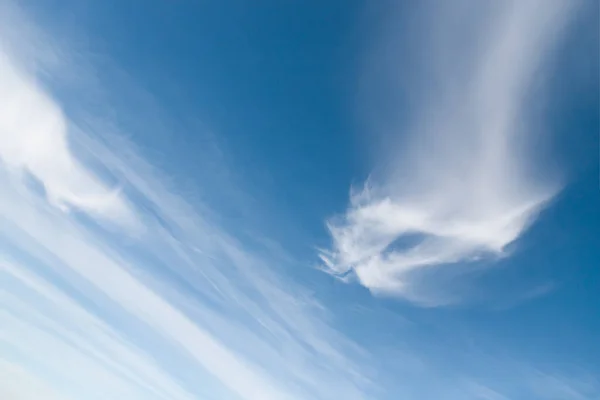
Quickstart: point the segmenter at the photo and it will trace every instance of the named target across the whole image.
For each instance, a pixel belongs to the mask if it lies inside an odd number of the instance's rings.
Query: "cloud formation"
[[[67,121],[60,108],[39,86],[34,79],[22,72],[10,57],[7,50],[0,47],[0,100],[4,106],[0,110],[0,157],[7,168],[23,177],[25,173],[31,174],[42,184],[49,201],[61,208],[76,207],[98,215],[130,224],[134,223],[134,216],[126,203],[118,194],[116,190],[109,188],[97,178],[85,170],[71,154],[67,140]]]
[[[80,126],[66,115],[57,97],[44,86],[29,58],[18,53],[27,36],[14,33],[31,26],[29,20],[12,20],[12,26],[3,26],[0,44],[0,340],[0,376],[11,378],[0,382],[0,397],[24,399],[198,399],[328,399],[335,394],[347,399],[367,398],[367,380],[358,360],[368,358],[364,351],[329,325],[326,311],[298,287],[275,274],[272,267],[283,261],[251,251],[212,220],[205,204],[192,205],[166,188],[161,175],[142,159],[130,143],[107,132],[96,133],[87,123]],[[73,141],[95,157],[96,163],[82,163]],[[118,190],[108,183],[107,175],[120,186]],[[11,11],[6,2],[2,10]]]
[[[599,385],[596,375],[561,371],[569,358],[553,373],[519,367],[521,362],[499,362],[497,357],[484,358],[463,342],[446,333],[453,330],[447,318],[440,318],[441,332],[387,310],[381,314],[366,301],[345,316],[345,333],[338,330],[330,311],[299,284],[285,275],[291,257],[254,230],[241,239],[234,234],[241,229],[218,222],[218,213],[187,190],[184,198],[171,179],[143,158],[142,152],[126,139],[129,132],[114,121],[83,120],[72,109],[73,100],[95,119],[92,94],[105,91],[129,98],[143,98],[147,93],[128,93],[135,84],[105,80],[86,70],[103,89],[64,94],[63,77],[81,79],[71,68],[68,47],[47,46],[48,35],[8,2],[0,0],[0,151],[0,398],[23,400],[190,399],[225,400],[384,399],[388,398],[462,400],[532,398],[598,399]],[[375,180],[353,196],[349,214],[330,224],[347,258],[356,260],[353,266],[378,253],[382,261],[391,251],[408,272],[447,262],[452,256],[461,261],[489,253],[502,253],[510,236],[518,236],[535,213],[555,192],[555,186],[540,185],[531,190],[533,181],[500,168],[491,176],[507,193],[504,198],[472,193],[475,171],[449,161],[472,154],[458,147],[446,148],[459,137],[454,128],[449,143],[430,149],[428,139],[441,137],[437,130],[423,129],[430,135],[418,136],[384,180]],[[137,119],[143,133],[163,129],[181,140],[187,138],[162,119],[168,112],[148,112],[142,102],[113,112]],[[388,266],[381,264],[364,275],[385,267],[380,279],[397,282],[393,292],[422,301],[405,283],[410,281],[394,272],[392,281],[386,277]],[[423,114],[467,110],[453,105],[454,91],[439,98],[439,107],[424,107]],[[331,306],[346,313],[360,299],[339,291]],[[341,249],[323,255],[340,275],[354,270],[341,262]],[[459,190],[446,182],[458,169],[466,178]],[[437,122],[464,128],[464,118],[447,118]],[[403,164],[427,166],[418,173],[404,168]],[[498,165],[482,155],[474,158],[483,165]],[[514,157],[520,172],[527,166],[524,158]],[[458,90],[460,99],[474,96],[473,91]],[[219,185],[204,185],[206,191],[220,191]],[[468,198],[477,212],[461,205]],[[360,345],[347,338],[349,334],[361,339]],[[196,184],[203,186],[202,176],[193,176]],[[502,18],[497,31],[507,31]],[[497,211],[505,220],[491,218]],[[434,194],[446,197],[437,203]],[[323,276],[328,291],[330,278]],[[500,354],[508,352],[501,342]],[[453,173],[440,174],[451,166]]]
[[[363,189],[352,192],[349,206],[344,215],[329,220],[327,224],[333,242],[332,249],[320,253],[327,271],[339,277],[356,276],[359,282],[373,292],[397,295],[419,302],[436,301],[419,292],[411,277],[416,273],[437,267],[505,255],[507,246],[519,238],[559,188],[558,182],[536,176],[536,149],[531,144],[540,127],[528,119],[532,108],[528,101],[534,86],[539,85],[539,72],[571,16],[576,2],[527,0],[489,4],[485,2],[460,2],[428,8],[426,22],[419,25],[422,35],[405,35],[409,37],[428,37],[420,50],[425,56],[426,72],[421,86],[413,84],[411,90],[420,93],[411,123],[404,133],[398,131],[389,145],[395,149],[385,173],[372,178]]]

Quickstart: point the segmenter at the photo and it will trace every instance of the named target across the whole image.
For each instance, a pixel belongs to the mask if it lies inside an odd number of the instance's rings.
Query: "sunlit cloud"
[[[67,121],[61,110],[33,79],[25,75],[11,60],[6,52],[1,52],[0,57],[0,96],[3,106],[0,112],[0,157],[7,168],[14,174],[24,178],[26,174],[30,174],[42,183],[48,200],[58,207],[66,209],[72,206],[122,223],[133,224],[135,218],[125,201],[119,195],[118,190],[109,188],[97,178],[84,169],[70,153],[67,137]]]
[[[569,20],[577,2],[566,1],[506,1],[494,6],[460,2],[438,7],[430,7],[420,34],[407,37],[430,37],[423,52],[430,76],[422,77],[432,82],[413,83],[410,90],[421,93],[414,98],[424,99],[408,118],[416,120],[407,128],[398,128],[397,135],[386,143],[394,149],[384,173],[373,177],[362,189],[353,191],[346,214],[327,221],[333,247],[320,253],[326,270],[345,279],[355,276],[359,282],[373,292],[397,295],[420,303],[436,303],[440,301],[422,292],[411,277],[417,272],[429,271],[433,268],[505,256],[509,245],[518,239],[561,187],[555,176],[539,176],[539,163],[533,138],[543,137],[540,126],[529,121],[533,107],[527,102],[534,86],[539,86],[540,71]],[[452,10],[462,5],[461,28],[437,29],[440,25],[446,27],[458,18]]]

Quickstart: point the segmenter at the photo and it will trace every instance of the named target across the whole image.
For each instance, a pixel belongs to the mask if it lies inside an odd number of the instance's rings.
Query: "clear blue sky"
[[[1,399],[94,399],[327,400],[594,400],[600,398],[600,361],[599,6],[595,0],[457,1],[244,1],[0,0],[0,377]]]

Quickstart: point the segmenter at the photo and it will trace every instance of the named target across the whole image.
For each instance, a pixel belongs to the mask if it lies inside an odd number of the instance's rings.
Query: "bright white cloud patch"
[[[362,284],[372,291],[398,295],[417,301],[425,301],[411,283],[409,274],[424,268],[471,261],[487,255],[502,255],[508,245],[518,239],[544,205],[556,193],[557,185],[535,179],[533,173],[536,148],[527,148],[527,141],[538,132],[529,124],[527,96],[542,65],[569,16],[575,2],[563,1],[502,1],[482,15],[476,2],[470,3],[459,17],[448,9],[463,3],[439,7],[431,11],[427,32],[433,39],[423,51],[434,74],[424,86],[436,89],[420,97],[427,99],[416,112],[416,122],[407,134],[398,132],[401,139],[385,178],[371,181],[365,189],[351,196],[349,208],[343,216],[328,222],[334,248],[320,254],[330,273],[345,276],[352,271]],[[461,24],[451,18],[466,18]],[[453,29],[436,29],[439,25]]]
[[[76,207],[114,220],[121,223],[134,224],[134,217],[128,206],[116,190],[109,188],[86,170],[71,155],[67,138],[68,124],[61,110],[38,85],[33,78],[29,77],[18,68],[4,49],[0,46],[0,101],[2,105],[0,112],[0,159],[12,173],[23,177],[25,172],[31,174],[42,183],[47,196],[50,201],[61,208]]]

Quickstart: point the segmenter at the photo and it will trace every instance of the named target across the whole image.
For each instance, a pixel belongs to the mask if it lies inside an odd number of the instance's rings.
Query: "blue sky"
[[[598,2],[591,0],[372,2],[361,1],[291,2],[0,0],[0,397],[15,400],[145,399],[270,400],[338,399],[395,400],[592,400],[600,398],[600,307],[599,78]]]

